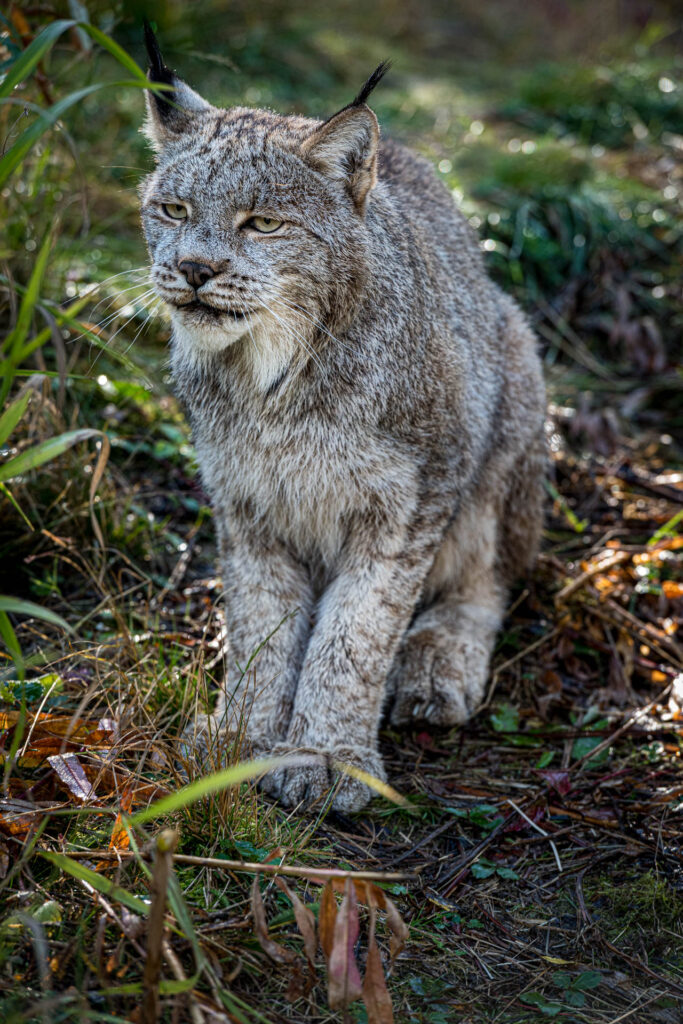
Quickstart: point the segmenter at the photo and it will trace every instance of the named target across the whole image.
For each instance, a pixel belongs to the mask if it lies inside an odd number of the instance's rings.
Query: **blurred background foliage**
[[[11,4],[0,20],[0,71],[10,73],[33,40],[62,17],[82,23],[57,34],[37,65],[10,90],[0,106],[4,158],[33,129],[41,134],[0,186],[3,229],[0,238],[0,327],[4,335],[4,395],[15,399],[29,389],[32,398],[2,450],[9,456],[70,433],[69,446],[4,486],[0,522],[0,593],[59,598],[64,564],[54,560],[52,535],[93,552],[105,545],[125,578],[121,550],[157,584],[169,578],[165,561],[207,517],[182,416],[171,396],[166,366],[167,325],[148,285],[137,205],[137,186],[153,162],[140,130],[144,103],[134,62],[145,68],[140,25],[145,14],[156,24],[167,62],[213,103],[259,105],[324,117],[345,103],[380,59],[390,58],[394,67],[373,100],[384,131],[408,142],[429,157],[476,229],[492,274],[521,300],[539,334],[557,408],[577,411],[571,429],[596,451],[608,452],[616,420],[624,430],[653,429],[679,443],[683,421],[680,410],[683,103],[678,6],[673,0],[573,0],[485,0],[382,0],[372,5],[346,0],[321,5],[280,0],[140,3],[72,1],[45,5]],[[81,596],[87,609],[93,579],[89,579]],[[83,440],[75,429],[98,431]]]
[[[478,233],[490,271],[524,306],[540,338],[549,386],[552,466],[545,559],[518,599],[499,649],[503,711],[485,712],[452,742],[453,760],[453,790],[422,790],[431,736],[422,733],[391,759],[425,817],[396,820],[397,847],[391,838],[394,810],[380,809],[378,831],[368,830],[367,856],[376,856],[378,835],[390,865],[403,862],[405,847],[423,835],[466,787],[488,754],[512,781],[495,799],[552,764],[566,765],[579,728],[607,728],[598,705],[630,699],[633,671],[660,687],[676,660],[644,661],[640,614],[655,652],[675,650],[681,520],[683,355],[681,286],[683,166],[683,101],[679,0],[329,0],[326,4],[289,0],[169,0],[161,3],[60,1],[8,4],[0,12],[0,377],[0,703],[56,715],[67,713],[117,724],[115,762],[131,778],[178,788],[176,735],[193,714],[208,707],[225,664],[213,533],[184,418],[173,396],[167,365],[168,324],[149,284],[136,189],[154,162],[142,135],[143,15],[155,22],[167,62],[213,103],[258,105],[324,117],[345,104],[380,60],[390,57],[394,66],[372,99],[383,128],[427,155]],[[56,871],[50,878],[24,863],[37,834],[24,847],[0,845],[0,883],[8,908],[25,907],[36,882],[64,901],[64,921],[47,974],[38,981],[27,932],[0,930],[0,975],[16,989],[0,1009],[1,1020],[22,1022],[27,993],[48,999],[36,1020],[106,1020],[101,1001],[74,1018],[66,1006],[96,978],[90,957],[105,935],[89,894],[74,900]],[[314,827],[235,789],[183,818],[183,849],[259,858],[283,844],[293,860],[319,854],[325,864],[366,855],[354,821],[349,845],[338,831],[313,838]],[[605,963],[596,924],[577,928],[574,894],[587,867],[566,872],[570,890],[551,912],[527,860],[524,887],[507,891],[507,948],[499,944],[497,1020],[538,1020],[507,998],[520,990],[548,1016],[562,1009],[527,988],[538,983],[537,960],[520,954],[519,930],[547,918],[567,923],[558,963]],[[460,1017],[483,975],[478,951],[461,958],[441,937],[462,921],[429,896],[412,917],[413,965],[391,980],[406,1006],[423,997],[418,1019],[436,1024],[454,1017],[439,1001],[452,982]],[[597,598],[582,590],[570,614],[552,600],[600,545],[622,543],[633,556],[632,578],[599,581],[618,590],[622,614],[606,634]],[[654,736],[649,755],[634,747],[645,783],[619,771],[629,809],[637,796],[657,825],[633,825],[639,846],[650,828],[660,905],[677,906],[659,878],[666,860],[662,804],[643,795],[649,786],[681,795]],[[12,734],[6,718],[0,741],[8,794],[25,802],[64,796],[40,753],[13,772],[23,719]],[[652,891],[637,874],[609,882],[608,893],[634,893],[633,957],[673,935],[646,906]],[[239,930],[233,947],[244,969],[237,983],[270,1018],[278,977],[260,970],[250,932]],[[57,816],[48,828],[58,847],[115,843],[110,821],[81,812],[80,800],[71,817]],[[182,880],[197,919],[205,923],[207,905],[232,909],[235,892],[188,871]],[[626,955],[638,986],[657,981],[637,1011],[600,997],[605,1022],[644,1012],[661,996],[661,976]],[[137,953],[119,969],[119,932],[107,979],[136,978]],[[623,999],[639,998],[617,959],[611,984]],[[595,833],[587,833],[563,859],[598,849]],[[483,824],[472,819],[470,844],[492,826],[487,804]],[[475,888],[467,926],[483,929]],[[595,813],[616,805],[595,783]],[[99,809],[115,814],[121,794],[112,792]],[[508,857],[511,835],[504,835],[494,856]],[[615,912],[613,942],[623,941],[623,922]],[[443,864],[443,849],[431,846],[429,865]],[[26,688],[14,682],[19,667],[31,680]],[[490,1003],[473,1021],[494,1019]],[[517,735],[521,720],[539,735]],[[239,743],[224,756],[240,759]],[[538,948],[549,950],[545,927]]]

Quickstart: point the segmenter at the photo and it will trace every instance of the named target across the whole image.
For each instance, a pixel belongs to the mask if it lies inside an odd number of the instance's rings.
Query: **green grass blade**
[[[54,459],[76,444],[95,436],[99,436],[101,431],[90,428],[83,428],[70,431],[49,439],[36,445],[0,466],[0,482],[5,482]]]
[[[283,763],[281,758],[269,758],[238,764],[200,779],[163,798],[129,818],[128,825],[137,826],[160,816],[168,815],[192,805],[204,797],[228,787],[237,785],[243,782],[261,775]]]
[[[17,638],[6,611],[0,609],[0,634],[15,664],[20,681],[23,681],[25,673],[25,665],[20,645]]]
[[[86,96],[104,88],[131,87],[144,88],[147,86],[138,80],[127,80],[110,83],[106,82],[96,83],[70,94],[44,111],[40,117],[27,129],[23,133],[0,160],[0,186],[22,162],[24,158],[38,139],[51,127],[55,124],[68,109]]]
[[[0,596],[0,614],[12,613],[36,617],[59,626],[69,633],[72,630],[68,623],[60,616],[56,613],[33,602],[22,599],[9,596]]]
[[[667,537],[676,535],[678,525],[683,522],[683,508],[676,513],[655,532],[648,540],[648,546],[650,547],[655,545],[663,539]]]
[[[30,390],[23,395],[11,404],[0,417],[0,446],[4,445],[14,430],[21,419],[26,409],[31,396]]]
[[[121,46],[99,29],[89,23],[81,22],[77,26],[89,35],[89,36],[111,55],[145,87],[148,87],[149,82],[145,73],[139,66],[126,52]]]
[[[9,334],[2,346],[4,350],[14,354],[23,343],[29,330],[33,310],[38,299],[52,240],[52,231],[48,230],[36,258],[28,285],[20,306],[16,325]]]
[[[33,532],[35,529],[31,521],[18,503],[14,496],[7,486],[3,483],[0,483],[0,492],[11,504],[24,521],[29,529]]]
[[[10,95],[14,87],[29,76],[47,51],[63,32],[76,25],[75,21],[66,19],[56,21],[49,25],[39,34],[10,66],[0,86],[0,98]]]
[[[160,995],[171,995],[178,994],[190,991],[196,986],[199,980],[199,975],[196,974],[186,979],[177,979],[160,980],[158,986]],[[104,997],[118,996],[123,995],[137,995],[142,993],[143,987],[141,982],[135,982],[100,990],[99,994]]]
[[[67,873],[79,880],[86,882],[109,899],[115,900],[141,916],[147,916],[149,908],[147,904],[122,887],[117,885],[81,863],[70,859],[67,855],[46,851],[40,851],[40,855],[52,863],[62,871]]]

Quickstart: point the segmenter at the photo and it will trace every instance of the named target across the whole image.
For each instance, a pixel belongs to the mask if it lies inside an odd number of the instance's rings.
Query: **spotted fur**
[[[146,129],[159,161],[142,188],[142,214],[156,288],[171,309],[173,374],[192,426],[202,477],[213,504],[220,545],[230,649],[228,685],[210,724],[233,731],[246,712],[248,736],[255,752],[315,751],[324,755],[312,766],[284,768],[267,776],[263,785],[287,805],[317,799],[331,786],[337,762],[347,762],[385,778],[376,735],[384,712],[396,726],[422,721],[445,726],[465,721],[481,700],[510,582],[533,561],[539,538],[542,502],[544,389],[535,339],[519,309],[486,277],[477,240],[427,162],[387,139],[382,141],[365,93],[326,122],[246,108],[216,109],[169,72],[173,103],[150,94]],[[343,775],[333,798],[337,809],[356,810],[372,795],[362,781]],[[177,267],[184,259],[210,266],[213,276],[195,292]],[[251,225],[255,214],[284,223],[273,235],[259,235]],[[162,210],[161,203],[187,204],[189,217],[174,223]],[[254,674],[242,672],[258,648]]]

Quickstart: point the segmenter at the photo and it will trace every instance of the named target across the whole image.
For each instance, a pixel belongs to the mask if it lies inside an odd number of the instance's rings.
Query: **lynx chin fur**
[[[171,309],[171,358],[177,391],[189,414],[203,481],[216,513],[229,642],[228,679],[218,707],[192,739],[237,731],[244,719],[252,751],[258,754],[317,752],[310,764],[280,768],[263,778],[263,788],[289,806],[318,800],[336,783],[332,805],[343,812],[359,809],[373,794],[363,781],[337,771],[339,761],[386,779],[377,734],[383,714],[393,726],[448,726],[466,721],[481,700],[509,586],[536,556],[542,516],[544,385],[534,337],[518,307],[485,274],[477,239],[426,161],[387,139],[379,140],[378,121],[365,101],[386,70],[379,67],[352,103],[324,122],[249,108],[217,109],[205,101],[166,67],[149,28],[150,79],[173,88],[148,95],[147,134],[157,154],[157,166],[142,187],[142,216],[157,292]],[[269,635],[245,678],[239,671]]]

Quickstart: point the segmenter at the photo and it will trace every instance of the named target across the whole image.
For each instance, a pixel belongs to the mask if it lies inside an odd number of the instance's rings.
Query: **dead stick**
[[[413,873],[368,871],[350,871],[289,865],[280,865],[264,863],[255,863],[216,858],[177,854],[173,854],[172,862],[206,867],[219,868],[240,872],[260,872],[316,879],[346,878],[369,881],[386,882],[415,880],[417,876]],[[85,850],[83,851],[63,851],[66,856],[77,859],[112,860],[135,858],[136,854],[129,850]]]
[[[668,696],[673,684],[669,683],[657,696],[645,706],[635,710],[620,727],[593,749],[569,766],[569,771],[575,771],[579,773],[583,770],[587,763],[608,748],[635,724]]]
[[[167,887],[172,870],[173,854],[179,836],[174,830],[166,829],[157,838],[151,886],[151,902],[147,933],[148,937],[143,979],[143,993],[140,1019],[142,1024],[155,1024],[160,1019],[161,1009],[159,989],[163,940],[164,936]]]
[[[632,553],[620,551],[612,556],[602,560],[593,565],[563,587],[554,599],[556,603],[560,603],[577,590],[596,575],[607,571],[617,565],[632,558]]]

